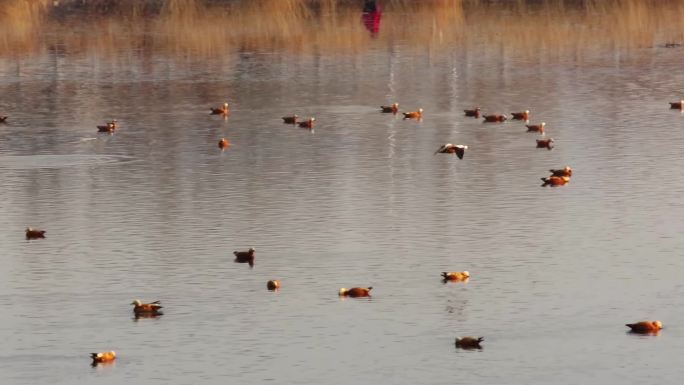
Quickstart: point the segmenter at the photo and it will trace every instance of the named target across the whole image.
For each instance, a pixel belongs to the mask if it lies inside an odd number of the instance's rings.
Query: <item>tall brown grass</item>
[[[276,50],[296,52],[361,52],[379,41],[408,48],[429,50],[496,47],[511,54],[572,54],[598,48],[614,48],[625,49],[650,46],[667,42],[684,42],[684,2],[677,0],[538,0],[534,1],[456,0],[380,0],[384,8],[378,36],[371,35],[360,21],[361,13],[359,0],[147,0],[135,1],[91,0],[83,7],[64,5],[55,8],[48,0],[0,0],[0,56],[38,53],[47,48],[58,46],[70,53],[97,52],[120,52],[124,50],[151,50],[173,54],[213,55],[231,50]]]

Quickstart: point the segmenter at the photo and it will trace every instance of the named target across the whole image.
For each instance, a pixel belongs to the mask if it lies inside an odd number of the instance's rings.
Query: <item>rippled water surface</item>
[[[200,59],[135,52],[118,56],[43,54],[36,57],[0,59],[0,113],[11,116],[0,128],[0,375],[3,384],[474,384],[678,383],[684,374],[684,288],[682,270],[684,116],[666,103],[682,97],[684,50],[646,47],[625,52],[600,52],[582,60],[504,57],[496,49],[473,52],[433,52],[378,45],[361,54],[292,55],[283,53],[244,52]],[[462,110],[476,105],[499,114],[530,108],[533,122],[545,121],[557,147],[551,151],[535,148],[536,134],[526,133],[523,123],[486,124],[463,116]],[[134,299],[163,301],[164,317],[134,320],[129,303]],[[660,336],[642,337],[627,334],[623,323],[658,318],[666,325]],[[559,188],[540,188],[540,177],[567,164],[575,171],[570,185]],[[403,111],[424,107],[424,120],[417,122],[378,112],[378,106],[397,101]],[[339,287],[374,286],[372,300],[339,299]],[[314,132],[281,123],[280,117],[294,113],[317,118]],[[485,336],[484,350],[455,350],[454,337],[462,335]],[[113,349],[120,356],[114,365],[91,368],[88,353]],[[444,142],[468,144],[465,159],[432,153]],[[472,278],[465,284],[442,284],[440,271],[470,270]],[[256,267],[233,263],[232,251],[256,247]],[[95,125],[117,118],[120,127],[114,135],[96,133]],[[28,226],[47,229],[45,240],[25,241],[23,231]],[[209,115],[208,107],[230,102],[230,119]],[[282,290],[268,293],[266,281],[280,278]],[[222,136],[233,144],[224,152],[216,146]]]

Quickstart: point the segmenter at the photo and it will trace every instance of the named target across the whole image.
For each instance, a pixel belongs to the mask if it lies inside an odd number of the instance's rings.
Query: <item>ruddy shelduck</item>
[[[342,288],[340,289],[338,294],[342,297],[354,297],[352,298],[361,297],[370,297],[370,292],[372,289],[372,287],[363,288],[359,287],[355,287],[350,289]]]
[[[457,155],[459,159],[463,159],[465,151],[468,149],[468,145],[456,145],[449,143],[446,144],[441,146],[434,154],[442,153],[455,154]]]
[[[290,116],[288,116],[282,117],[284,125],[285,124],[296,124],[297,122],[298,115],[294,114]]]
[[[468,349],[480,349],[482,348],[480,344],[484,339],[484,337],[474,337],[467,336],[463,337],[457,337],[455,341],[455,345],[457,348]]]
[[[160,311],[163,307],[159,301],[155,301],[150,303],[143,303],[137,299],[130,304],[134,306],[133,310],[136,315],[163,315]]]
[[[405,112],[403,113],[404,117],[404,119],[418,119],[422,118],[423,110],[422,108],[417,109],[419,110],[409,112]]]
[[[544,182],[542,186],[550,186],[554,187],[558,186],[562,186],[566,184],[570,181],[570,177],[564,176],[552,176],[548,177],[544,177],[540,179]]]
[[[682,100],[675,102],[671,102],[669,103],[671,107],[669,108],[674,109],[684,109],[684,100]]]
[[[115,351],[106,351],[108,352],[92,353],[91,352],[91,357],[93,361],[93,364],[104,363],[112,362],[116,359],[116,355]]]
[[[280,288],[281,284],[279,280],[269,280],[267,283],[267,289],[272,291],[277,290]]]
[[[211,115],[225,115],[229,114],[230,110],[229,112],[228,104],[226,101],[221,107],[213,108],[215,107],[210,107]]]
[[[398,111],[399,104],[397,103],[393,103],[392,105],[388,106],[381,106],[381,112],[384,113],[391,113],[396,114]]]
[[[530,125],[526,125],[527,129],[527,132],[537,132],[541,134],[544,134],[545,130],[545,122],[541,122],[540,124]]]
[[[634,333],[645,334],[651,334],[658,333],[663,327],[661,322],[656,320],[657,321],[643,321],[635,323],[627,324],[625,325],[631,329],[630,331]]]
[[[546,148],[550,151],[553,147],[554,145],[554,141],[553,137],[548,139],[537,139],[536,142],[536,147],[539,148]]]
[[[43,230],[34,229],[30,227],[26,228],[25,233],[26,239],[38,239],[45,238],[45,234],[46,232],[47,231]]]
[[[511,113],[513,121],[514,120],[522,120],[526,121],[529,120],[530,111],[528,110],[524,110],[526,111],[518,112],[513,112]]]
[[[571,177],[572,175],[572,169],[568,166],[563,167],[565,168],[559,169],[551,169],[550,168],[549,173],[550,171],[552,176],[563,177]]]
[[[470,117],[479,118],[481,114],[480,115],[481,109],[478,107],[473,108],[475,109],[465,109],[464,112],[465,116]]]
[[[234,251],[233,253],[235,257],[236,257],[234,261],[237,263],[248,263],[250,267],[254,267],[255,253],[255,249],[253,248],[248,249],[250,250],[244,251]]]
[[[485,122],[491,123],[496,122],[503,122],[507,120],[509,118],[505,115],[493,114],[489,115],[484,115],[483,117]]]
[[[466,281],[468,280],[470,276],[468,271],[464,271],[460,272],[442,272],[442,277],[444,281]]]
[[[97,126],[98,132],[103,132],[110,133],[114,132],[117,128],[117,120],[113,120],[109,122],[108,123],[107,121],[105,125],[99,125]]]
[[[218,143],[218,147],[221,149],[225,149],[230,146],[230,145],[229,141],[225,138],[221,138]]]
[[[298,123],[299,127],[304,128],[312,129],[314,127],[314,123],[316,119],[314,117],[310,117],[309,119]]]

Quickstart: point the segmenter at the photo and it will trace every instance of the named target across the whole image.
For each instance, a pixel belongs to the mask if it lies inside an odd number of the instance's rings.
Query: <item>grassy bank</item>
[[[47,0],[0,0],[0,49],[3,56],[41,52],[45,47],[58,46],[70,53],[97,51],[117,52],[123,49],[151,49],[170,53],[210,55],[231,49],[252,50],[281,50],[295,52],[360,52],[379,40],[392,44],[400,41],[406,46],[421,49],[499,47],[521,54],[534,54],[540,51],[562,55],[595,48],[632,48],[684,41],[684,2],[673,0],[564,0],[506,1],[464,0],[384,0],[379,34],[373,37],[360,21],[362,1],[332,0],[155,0],[129,1],[99,0],[63,2],[58,6]]]

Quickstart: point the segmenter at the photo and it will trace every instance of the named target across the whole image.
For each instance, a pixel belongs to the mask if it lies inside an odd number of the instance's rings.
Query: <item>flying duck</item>
[[[450,143],[441,146],[434,154],[443,153],[455,154],[457,155],[459,159],[463,159],[465,151],[465,150],[469,149],[467,145],[454,145]]]

